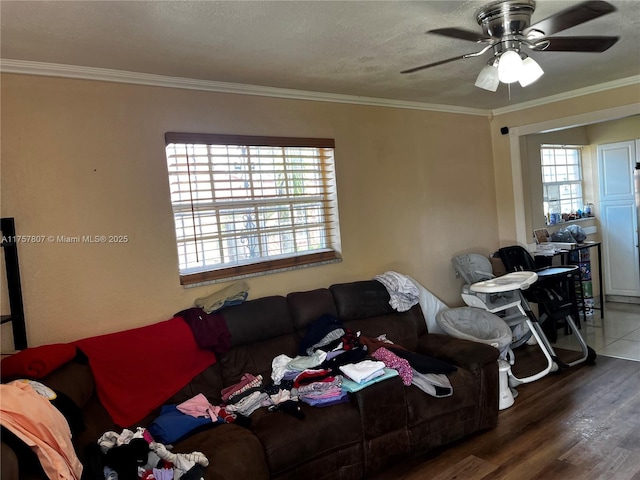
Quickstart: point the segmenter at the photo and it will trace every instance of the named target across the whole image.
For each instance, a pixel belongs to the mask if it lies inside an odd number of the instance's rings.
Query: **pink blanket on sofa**
[[[143,327],[115,333],[82,339],[73,343],[88,357],[94,377],[98,396],[116,424],[122,427],[132,426],[161,405],[194,377],[216,361],[215,354],[211,351],[200,349],[197,344],[190,328],[182,318],[177,317],[170,320]]]

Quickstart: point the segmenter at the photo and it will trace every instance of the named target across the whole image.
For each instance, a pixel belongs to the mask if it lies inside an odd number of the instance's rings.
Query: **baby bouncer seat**
[[[514,394],[509,385],[508,373],[510,369],[510,363],[506,360],[512,341],[512,331],[505,321],[491,312],[475,307],[462,307],[443,310],[437,314],[436,321],[445,333],[451,336],[490,345],[498,349],[501,354],[498,361],[499,369],[499,409],[502,410],[511,406],[514,402]]]

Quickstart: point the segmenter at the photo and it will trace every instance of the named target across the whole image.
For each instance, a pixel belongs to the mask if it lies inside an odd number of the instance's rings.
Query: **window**
[[[167,162],[178,253],[181,284],[188,284],[277,270],[338,259],[339,237],[333,139],[318,139],[167,133],[165,137]]]
[[[544,212],[547,217],[551,214],[567,214],[574,213],[583,208],[582,178],[581,167],[581,152],[580,147],[571,147],[545,145],[541,146],[541,157],[543,192]]]

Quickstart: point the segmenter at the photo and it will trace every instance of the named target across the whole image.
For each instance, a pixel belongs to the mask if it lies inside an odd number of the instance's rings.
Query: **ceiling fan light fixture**
[[[523,46],[535,52],[604,52],[620,39],[616,36],[554,36],[558,33],[615,11],[616,8],[605,0],[578,0],[577,4],[537,22],[532,22],[531,18],[536,6],[536,0],[492,0],[477,12],[476,19],[482,29],[482,33],[459,28],[437,28],[426,32],[484,45],[481,50],[415,67],[399,72],[406,74],[464,59],[479,57],[489,50],[493,50],[493,57],[478,74],[475,86],[496,93],[500,83],[512,84],[518,81],[523,88],[530,85],[539,79],[544,73],[539,64],[522,52]]]
[[[501,54],[498,63],[498,74],[500,82],[509,84],[518,81],[520,78],[523,67],[523,61],[519,53],[514,50],[508,50]]]
[[[480,71],[474,86],[493,92],[497,91],[500,81],[498,77],[498,69],[493,60],[488,64]]]
[[[522,63],[522,68],[519,80],[520,86],[525,87],[535,82],[542,76],[544,72],[540,66],[535,60],[530,57],[526,57]]]

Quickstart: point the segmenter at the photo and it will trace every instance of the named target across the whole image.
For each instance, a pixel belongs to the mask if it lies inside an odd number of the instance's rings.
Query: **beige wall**
[[[54,242],[19,245],[29,344],[55,343],[166,320],[197,298],[226,286],[222,284],[185,289],[179,285],[176,251],[164,153],[164,132],[176,131],[335,138],[340,218],[344,259],[341,263],[249,278],[250,298],[327,286],[332,283],[365,279],[390,269],[411,275],[449,305],[460,305],[460,280],[454,277],[450,261],[453,255],[469,252],[488,254],[499,244],[490,125],[485,117],[388,108],[279,99],[89,81],[3,74],[2,78],[1,215],[15,217],[19,235],[128,235],[127,244],[69,244]],[[10,336],[4,325],[2,347],[6,351]]]
[[[603,122],[586,126],[587,131],[587,135],[591,144],[596,145],[637,139],[640,138],[640,114],[634,116],[613,121]]]

